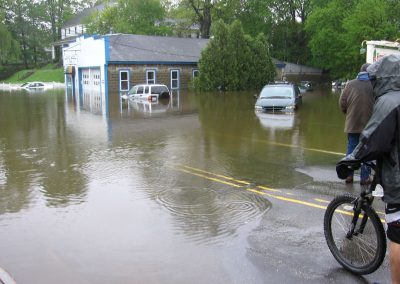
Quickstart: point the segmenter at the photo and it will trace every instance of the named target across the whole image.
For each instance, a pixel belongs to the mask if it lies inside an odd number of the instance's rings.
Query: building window
[[[193,77],[194,78],[198,76],[199,74],[199,70],[197,69],[193,69],[192,73]]]
[[[179,89],[179,70],[172,70],[170,71],[171,89]]]
[[[127,70],[122,70],[120,71],[119,72],[119,87],[120,91],[129,91],[129,71]]]
[[[156,70],[146,70],[146,83],[149,84],[155,84],[156,82]]]

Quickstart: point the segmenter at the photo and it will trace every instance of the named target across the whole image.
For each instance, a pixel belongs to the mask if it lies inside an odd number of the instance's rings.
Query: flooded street
[[[284,190],[286,198],[315,197],[330,199],[336,193],[346,190],[344,183],[337,179],[334,169],[335,162],[342,157],[346,147],[346,138],[343,132],[344,118],[338,107],[339,96],[328,87],[305,93],[299,112],[289,115],[255,114],[253,92],[235,93],[193,94],[189,92],[174,93],[170,102],[151,106],[120,101],[115,94],[108,104],[109,115],[102,115],[97,104],[89,104],[82,109],[65,90],[52,90],[41,93],[13,92],[0,92],[0,265],[20,283],[271,283],[267,276],[280,281],[329,282],[333,279],[325,276],[327,269],[339,269],[324,243],[321,220],[324,210],[304,207],[278,199],[273,194]],[[314,278],[310,275],[316,271],[282,274],[286,270],[279,259],[273,267],[269,265],[275,255],[279,256],[280,237],[296,246],[308,241],[305,235],[308,222],[314,227],[308,232],[318,239],[315,243],[324,254],[321,261],[303,254],[311,268],[318,262],[328,267]],[[292,239],[283,238],[282,231],[270,226],[282,226],[286,221],[285,232],[291,231]],[[290,221],[302,215],[303,219],[291,227]],[[274,251],[267,250],[265,245],[270,238]],[[341,278],[364,284],[359,278]],[[286,256],[282,247],[281,257]]]

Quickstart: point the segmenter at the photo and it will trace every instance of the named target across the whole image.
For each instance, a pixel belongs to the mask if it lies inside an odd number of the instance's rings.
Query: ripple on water
[[[160,204],[170,212],[174,218],[176,230],[184,234],[191,239],[199,242],[212,243],[224,242],[230,236],[235,235],[238,229],[254,221],[269,209],[271,205],[269,201],[262,197],[253,193],[242,190],[236,190],[222,191],[205,188],[201,189],[197,188],[174,188],[159,192],[156,199]]]

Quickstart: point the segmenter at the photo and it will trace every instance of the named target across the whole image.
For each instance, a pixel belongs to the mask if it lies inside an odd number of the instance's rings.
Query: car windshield
[[[293,98],[293,91],[291,87],[274,86],[270,86],[263,89],[260,95],[260,98]]]
[[[133,86],[129,92],[131,94],[136,94],[137,92],[138,86],[134,86],[134,88]]]

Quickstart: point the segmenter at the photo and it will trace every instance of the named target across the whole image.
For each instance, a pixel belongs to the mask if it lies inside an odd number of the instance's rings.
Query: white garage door
[[[82,69],[82,77],[81,81],[82,85],[82,99],[83,107],[91,111],[101,111],[102,107],[101,85],[100,84],[101,80],[100,69],[98,68],[88,68],[86,69]]]

